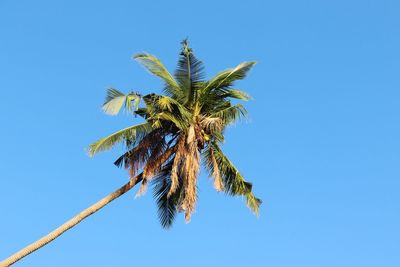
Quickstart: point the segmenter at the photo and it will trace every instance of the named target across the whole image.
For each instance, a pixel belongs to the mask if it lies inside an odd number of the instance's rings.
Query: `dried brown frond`
[[[149,156],[143,169],[143,175],[145,178],[149,178],[153,175],[154,171],[154,164],[161,155],[163,155],[166,149],[166,146],[165,139],[163,138],[155,143],[157,144],[153,146],[149,149]]]
[[[126,153],[122,157],[126,169],[128,169],[130,177],[134,177],[139,168],[140,168],[145,164],[148,159],[150,155],[150,151],[153,151],[160,144],[161,136],[161,131],[153,131],[141,140],[138,145]]]
[[[195,140],[187,145],[187,152],[186,156],[184,160],[183,173],[183,184],[185,193],[182,207],[185,211],[185,218],[187,222],[190,220],[190,215],[195,209],[197,197],[197,178],[199,173],[200,167],[200,157],[197,145],[197,141]]]
[[[215,189],[219,192],[223,190],[223,185],[220,172],[219,169],[219,167],[216,160],[214,156],[214,153],[212,149],[210,149],[210,153],[212,164],[213,170],[214,184]]]
[[[168,198],[175,192],[179,184],[178,173],[178,168],[180,167],[181,163],[182,160],[185,155],[186,150],[185,145],[185,137],[186,136],[183,135],[179,136],[179,140],[177,141],[175,157],[171,171],[171,177],[170,175],[171,181],[171,186],[167,195]]]
[[[135,198],[140,197],[140,196],[144,195],[147,190],[148,181],[147,179],[143,179],[143,180],[140,187],[138,192],[136,193]]]
[[[189,223],[191,219],[191,212],[187,210],[185,212],[185,219],[186,223]]]
[[[132,180],[135,176],[136,178],[136,172],[138,168],[137,165],[138,165],[136,161],[135,163],[130,163],[128,168],[129,176]]]
[[[172,146],[174,147],[169,148],[166,150],[161,154],[157,156],[151,156],[143,170],[143,176],[148,177],[153,176],[159,172],[163,163],[165,163],[176,150],[176,146]]]

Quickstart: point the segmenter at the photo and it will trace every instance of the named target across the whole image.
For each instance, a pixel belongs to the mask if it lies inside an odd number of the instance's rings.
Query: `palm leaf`
[[[196,91],[203,85],[202,81],[205,75],[204,72],[204,66],[202,62],[195,57],[191,48],[189,48],[187,40],[184,40],[182,43],[183,47],[178,61],[178,65],[174,75],[180,86],[184,92],[184,103],[192,103],[196,97]]]
[[[223,188],[222,180],[221,179],[221,175],[218,164],[214,156],[214,149],[208,147],[203,154],[203,164],[209,172],[209,177],[213,177],[214,179],[214,186],[217,191],[221,191]]]
[[[234,81],[243,79],[246,77],[247,73],[252,67],[256,62],[254,61],[250,61],[252,62],[245,62],[241,63],[234,68],[225,70],[219,73],[213,78],[210,80],[204,90],[205,91],[217,88],[221,88],[228,87],[232,85]]]
[[[244,106],[240,104],[238,104],[219,110],[215,111],[209,115],[212,118],[220,118],[225,126],[235,122],[242,118],[245,118],[247,115],[247,111],[244,107]]]
[[[200,113],[207,113],[209,114],[214,112],[217,110],[221,110],[227,108],[231,106],[231,101],[229,98],[237,99],[246,101],[252,98],[251,96],[245,92],[237,89],[233,89],[229,87],[223,87],[225,88],[220,88],[213,90],[201,89],[199,93],[198,104],[200,107]]]
[[[154,125],[156,125],[153,127],[161,127],[160,119],[161,120],[171,122],[179,129],[183,130],[187,130],[189,125],[186,120],[184,120],[175,113],[174,113],[166,111],[164,112],[158,113],[156,117],[155,118],[156,120]]]
[[[189,121],[191,120],[191,114],[184,106],[174,99],[167,96],[163,96],[154,94],[144,95],[143,99],[145,103],[148,114],[148,120],[153,120],[153,127],[157,128],[162,126],[160,119],[161,120],[171,122],[180,129],[186,129]]]
[[[157,58],[153,55],[146,53],[141,53],[134,56],[134,59],[140,63],[148,70],[153,74],[158,77],[162,79],[166,84],[164,91],[172,96],[179,97],[182,95],[181,89],[176,81],[164,66],[158,58]]]
[[[161,95],[156,95],[157,103],[157,104],[161,109],[162,110],[167,110],[171,112],[175,112],[179,111],[179,117],[189,120],[191,116],[191,113],[187,110],[185,106],[180,103],[176,100],[170,97]]]
[[[246,101],[251,99],[251,96],[247,93],[243,91],[235,89],[228,89],[227,88],[226,93],[223,94],[223,97],[228,97],[237,99]]]
[[[102,107],[103,111],[108,114],[110,115],[114,115],[118,114],[122,107],[125,105],[125,109],[129,112],[132,112],[138,105],[141,97],[134,93],[130,93],[126,95],[122,93],[116,89],[112,88],[111,88],[107,90],[107,94],[106,99]]]
[[[164,139],[162,137],[163,133],[162,129],[154,129],[145,135],[139,140],[132,143],[128,140],[127,145],[128,151],[119,157],[114,163],[118,168],[124,166],[125,168],[130,170],[131,174],[133,174],[146,163],[153,150],[156,149],[160,142],[164,143]]]
[[[213,155],[218,166],[222,177],[223,178],[224,190],[227,194],[234,195],[242,195],[246,197],[246,204],[254,213],[258,215],[259,209],[260,204],[261,205],[262,201],[254,196],[252,189],[252,184],[246,181],[237,169],[229,159],[224,155],[222,151],[216,143],[210,143],[203,153],[203,155],[207,162],[206,167],[210,172],[214,171],[212,163],[210,164],[213,160],[209,155]],[[208,150],[213,149],[212,153]]]
[[[132,142],[141,138],[152,131],[152,127],[148,122],[128,127],[112,134],[106,137],[101,139],[90,145],[88,151],[90,156],[93,156],[99,152],[111,149],[115,144],[128,140]]]
[[[177,209],[179,204],[180,196],[182,192],[182,188],[180,185],[175,192],[168,197],[168,193],[170,190],[171,185],[171,181],[170,177],[171,173],[173,159],[164,165],[162,169],[157,176],[156,175],[152,181],[153,187],[153,195],[156,201],[158,208],[158,215],[161,225],[165,228],[170,228],[172,225],[177,213]]]

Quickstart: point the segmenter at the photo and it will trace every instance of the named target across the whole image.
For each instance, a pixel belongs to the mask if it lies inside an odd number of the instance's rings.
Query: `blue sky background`
[[[122,90],[159,91],[162,84],[131,59],[134,53],[145,51],[156,54],[170,70],[175,67],[181,40],[188,36],[196,54],[205,62],[208,76],[246,60],[258,60],[257,65],[246,80],[236,86],[246,90],[255,98],[246,104],[251,114],[250,122],[237,125],[229,130],[224,148],[248,180],[254,182],[254,192],[265,201],[258,219],[247,209],[243,199],[216,194],[204,171],[201,176],[198,208],[190,224],[185,224],[181,213],[171,230],[163,230],[159,224],[151,192],[136,200],[131,191],[52,243],[21,261],[16,266],[247,266],[301,267],[374,266],[400,267],[399,245],[400,241],[400,77],[400,5],[398,1],[343,1],[160,1],[22,1],[0,0],[0,90],[1,94],[0,169],[0,258],[4,258],[58,226],[64,221],[125,183],[127,178],[125,171],[115,168],[111,162],[123,151],[119,148],[91,159],[84,150],[92,141],[134,123],[129,116],[110,117],[102,113],[100,107],[109,85]]]

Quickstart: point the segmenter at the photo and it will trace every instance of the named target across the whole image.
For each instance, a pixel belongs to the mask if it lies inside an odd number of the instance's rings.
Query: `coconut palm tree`
[[[231,100],[249,100],[249,95],[233,87],[235,81],[243,79],[256,62],[244,62],[233,68],[222,71],[210,80],[204,80],[204,68],[202,62],[196,58],[186,40],[184,39],[176,71],[172,76],[155,56],[143,52],[133,57],[150,72],[164,81],[163,94],[153,94],[142,95],[136,92],[125,94],[113,88],[108,90],[103,110],[110,115],[117,115],[123,108],[132,115],[142,117],[143,123],[127,127],[91,144],[88,149],[91,156],[109,149],[122,142],[126,147],[126,152],[115,161],[115,165],[126,168],[130,177],[129,182],[119,189],[80,213],[46,236],[26,247],[1,263],[0,266],[8,266],[50,242],[75,225],[140,183],[139,196],[145,192],[149,184],[153,185],[154,195],[158,208],[158,214],[161,224],[165,228],[171,227],[177,212],[184,212],[186,221],[189,222],[191,215],[195,210],[197,198],[197,181],[202,163],[213,179],[213,184],[216,190],[232,195],[244,196],[248,207],[257,214],[261,201],[253,195],[251,183],[247,182],[221,149],[221,144],[224,140],[224,130],[247,114],[243,104],[234,104]]]

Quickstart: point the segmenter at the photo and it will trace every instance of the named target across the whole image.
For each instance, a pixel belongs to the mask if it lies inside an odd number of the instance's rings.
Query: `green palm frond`
[[[158,209],[158,215],[161,225],[165,228],[170,228],[172,225],[176,215],[181,193],[182,193],[182,186],[178,186],[177,190],[172,194],[168,198],[168,192],[170,191],[171,183],[170,175],[171,173],[173,158],[165,165],[157,176],[152,180],[153,188],[153,195],[156,201]]]
[[[182,96],[182,92],[181,89],[176,81],[173,77],[164,66],[158,58],[157,58],[153,55],[146,53],[142,53],[135,55],[133,58],[140,63],[148,70],[153,74],[157,76],[163,80],[166,84],[166,86],[164,89],[169,95],[174,96],[178,98]]]
[[[162,126],[160,120],[168,121],[173,123],[174,125],[180,129],[186,129],[191,119],[191,113],[180,103],[174,99],[167,96],[163,96],[154,94],[150,94],[143,97],[143,99],[146,105],[146,110],[148,114],[148,119],[152,120],[153,126],[157,128]]]
[[[182,50],[180,54],[180,58],[178,61],[178,65],[174,75],[179,85],[185,93],[184,103],[192,103],[196,97],[196,91],[201,88],[203,83],[202,81],[205,75],[204,72],[204,66],[202,62],[196,58],[191,48],[189,48],[187,40],[182,41]]]
[[[144,96],[143,97],[144,102],[145,102],[148,113],[155,112],[172,111],[176,109],[179,111],[181,116],[186,118],[190,118],[191,117],[191,113],[187,110],[185,106],[175,99],[171,97],[152,93]]]
[[[101,139],[90,145],[88,151],[90,156],[93,156],[99,152],[105,151],[110,149],[118,143],[120,143],[124,141],[129,140],[129,142],[133,142],[142,138],[153,130],[150,124],[148,122],[128,127],[112,134],[106,137]]]
[[[179,111],[179,116],[184,119],[188,120],[191,118],[191,114],[186,108],[186,107],[174,99],[170,97],[167,96],[157,95],[157,103],[159,107],[163,110],[167,110],[171,112],[175,112]]]
[[[141,97],[134,93],[124,94],[116,89],[112,88],[111,88],[107,90],[107,94],[106,99],[102,107],[103,111],[108,114],[110,115],[114,115],[118,114],[122,107],[124,106],[127,111],[131,113],[135,109],[136,109],[138,105]]]
[[[203,155],[208,162],[211,162],[210,156],[208,156],[212,154],[207,150],[211,149],[213,150],[213,154],[218,165],[221,174],[223,179],[224,190],[227,194],[234,195],[242,195],[246,197],[246,201],[247,205],[252,211],[258,215],[259,209],[260,204],[261,205],[262,201],[254,196],[252,189],[252,184],[246,181],[230,160],[224,155],[222,151],[217,144],[211,143],[204,151]],[[212,166],[206,164],[207,168],[212,171]]]
[[[214,110],[219,110],[224,109],[231,106],[231,101],[229,98],[237,99],[246,101],[252,98],[251,96],[245,92],[237,89],[233,89],[228,87],[224,88],[219,88],[215,90],[203,90],[205,89],[200,90],[198,100],[201,112],[202,113],[211,113],[216,111]]]
[[[254,61],[250,61],[252,62],[245,62],[241,63],[234,68],[225,70],[219,73],[213,78],[212,78],[204,88],[205,91],[217,88],[222,88],[232,86],[232,85],[234,81],[243,79],[246,77],[247,73],[252,67],[256,62]]]
[[[218,111],[222,110],[231,106],[231,101],[225,99],[221,94],[217,94],[214,92],[203,94],[203,92],[202,91],[200,97],[199,102],[200,110],[200,114],[204,114],[209,115]]]
[[[250,192],[245,195],[246,199],[246,204],[258,217],[259,213],[259,208],[262,203],[262,200],[254,196],[255,195],[251,192]]]
[[[241,100],[247,101],[251,99],[251,96],[245,92],[237,89],[225,89],[226,92],[221,95],[224,97],[228,97]]]
[[[210,117],[219,118],[223,121],[224,125],[228,125],[237,121],[247,116],[247,111],[244,107],[244,106],[240,104],[236,104],[236,105],[231,106],[217,111],[211,114],[210,113]]]
[[[156,118],[156,122],[157,123],[157,121],[162,120],[166,121],[171,122],[179,129],[184,131],[188,129],[189,125],[189,123],[185,120],[182,119],[182,118],[171,112],[166,111],[158,114],[157,115],[155,118]],[[155,125],[157,125],[162,126],[162,124],[157,124]]]

